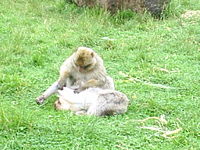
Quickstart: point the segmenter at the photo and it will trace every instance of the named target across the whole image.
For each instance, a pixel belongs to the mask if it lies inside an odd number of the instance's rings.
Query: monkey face
[[[55,109],[58,110],[69,110],[70,109],[70,105],[66,103],[64,103],[59,100],[57,100],[54,104]]]
[[[93,50],[89,48],[83,47],[79,47],[76,53],[76,55],[75,64],[79,72],[80,72],[84,73],[92,70],[96,64],[95,54]]]

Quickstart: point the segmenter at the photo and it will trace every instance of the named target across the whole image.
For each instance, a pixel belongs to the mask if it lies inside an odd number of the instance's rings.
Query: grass
[[[200,10],[197,0],[173,0],[163,20],[156,20],[147,14],[141,15],[126,11],[119,13],[115,16],[111,16],[106,12],[97,9],[79,8],[62,0],[1,0],[0,5],[0,116],[0,149],[4,150],[31,149],[50,149],[54,150],[61,149],[91,149],[141,149],[184,150],[189,149],[194,150],[199,149],[200,123],[199,117],[200,111],[200,75],[200,18],[183,19],[179,16],[187,10]],[[127,114],[110,117],[99,117],[77,116],[70,112],[55,111],[53,106],[56,96],[52,96],[44,105],[39,106],[35,103],[35,99],[45,89],[58,78],[58,70],[61,63],[79,46],[86,46],[95,49],[104,60],[109,75],[114,78],[117,90],[125,92],[131,101]],[[177,134],[175,138],[169,139],[162,137],[160,133],[140,128],[143,124],[133,121],[147,117],[165,115],[169,123],[161,127],[170,130],[182,128],[181,132]],[[174,89],[165,89],[152,86],[152,84],[161,84],[176,88]],[[155,121],[148,121],[143,125],[148,126],[159,125]],[[129,80],[137,77],[141,82]],[[106,40],[102,37],[108,37],[115,40]]]

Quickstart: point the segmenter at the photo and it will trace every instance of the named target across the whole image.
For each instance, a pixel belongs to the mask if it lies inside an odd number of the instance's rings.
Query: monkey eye
[[[80,66],[76,63],[75,64],[76,66]]]

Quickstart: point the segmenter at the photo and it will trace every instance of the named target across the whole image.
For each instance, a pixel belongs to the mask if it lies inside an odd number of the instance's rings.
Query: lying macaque
[[[109,115],[122,114],[126,112],[127,110],[128,105],[129,101],[126,95],[118,91],[114,90],[106,89],[94,88],[90,88],[83,91],[77,94],[75,92],[74,94],[74,90],[66,87],[65,86],[63,90],[59,90],[58,93],[59,98],[55,103],[55,108],[58,110],[70,110],[74,112],[78,115],[87,115],[102,116]]]

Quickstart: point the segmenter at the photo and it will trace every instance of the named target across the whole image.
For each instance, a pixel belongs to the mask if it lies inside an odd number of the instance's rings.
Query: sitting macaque
[[[126,95],[118,91],[114,90],[106,89],[94,88],[90,88],[83,91],[79,93],[78,94],[74,93],[74,90],[66,87],[65,86],[63,90],[59,90],[58,93],[59,98],[55,103],[55,108],[58,110],[70,110],[74,112],[78,115],[90,115],[99,116],[112,115],[125,113],[127,110],[128,105],[129,101]]]
[[[114,89],[114,83],[112,78],[108,76],[107,75],[106,70],[104,66],[102,58],[94,51],[92,49],[85,47],[79,47],[76,52],[75,52],[68,58],[63,63],[60,68],[60,75],[59,79],[55,82],[40,96],[36,99],[37,104],[42,104],[46,98],[47,99],[50,96],[55,93],[60,89],[63,89],[63,87],[75,88],[75,93],[78,93],[88,88],[93,87],[98,87],[104,89]]]

